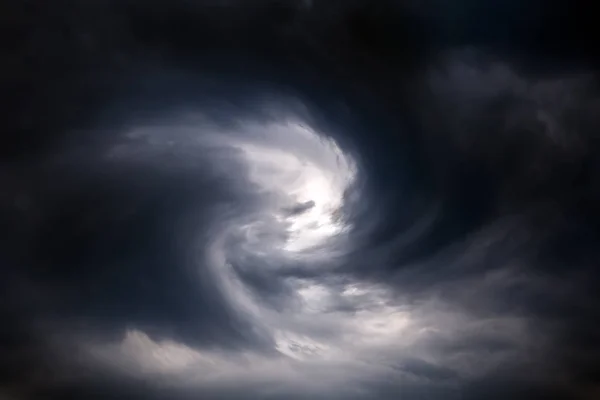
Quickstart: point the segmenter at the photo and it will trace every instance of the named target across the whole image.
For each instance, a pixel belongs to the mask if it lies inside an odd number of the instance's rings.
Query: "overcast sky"
[[[595,46],[590,43],[594,24],[574,2],[508,1],[217,0],[81,1],[7,1],[0,9],[5,41],[1,86],[4,128],[0,144],[0,399],[407,399],[594,399],[600,396],[599,375],[595,372],[600,354],[599,238],[600,205],[600,104]]]

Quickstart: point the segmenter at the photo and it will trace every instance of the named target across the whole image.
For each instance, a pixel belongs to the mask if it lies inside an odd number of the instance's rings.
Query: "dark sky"
[[[2,34],[0,176],[0,399],[407,399],[596,399],[600,394],[600,271],[600,96],[594,14],[581,1],[443,0],[104,0],[8,1],[0,3]]]

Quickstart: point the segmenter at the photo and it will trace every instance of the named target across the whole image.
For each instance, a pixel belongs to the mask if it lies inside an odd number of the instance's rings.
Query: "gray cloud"
[[[541,398],[593,398],[598,337],[597,252],[596,78],[592,66],[563,64],[570,53],[518,55],[520,49],[545,48],[521,29],[530,23],[517,23],[509,36],[499,25],[481,35],[477,17],[489,15],[465,2],[459,17],[451,17],[441,4],[341,2],[150,2],[144,5],[99,0],[89,5],[36,5],[34,16],[15,4],[13,30],[32,32],[12,57],[8,75],[15,86],[7,92],[0,203],[2,280],[0,394],[9,398],[266,398],[414,399]],[[530,68],[548,61],[548,71]],[[511,52],[495,40],[507,38]],[[497,9],[511,14],[511,3]]]

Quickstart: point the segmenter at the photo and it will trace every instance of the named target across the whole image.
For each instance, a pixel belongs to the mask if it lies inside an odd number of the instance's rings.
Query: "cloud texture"
[[[598,294],[598,132],[600,108],[594,51],[570,26],[577,21],[581,36],[591,27],[573,6],[490,2],[483,8],[473,2],[349,1],[78,1],[6,3],[8,46],[2,84],[5,131],[1,144],[0,195],[1,330],[0,397],[10,399],[411,399],[592,399],[599,394],[597,368],[600,308]],[[551,38],[560,15],[564,32],[560,44]]]

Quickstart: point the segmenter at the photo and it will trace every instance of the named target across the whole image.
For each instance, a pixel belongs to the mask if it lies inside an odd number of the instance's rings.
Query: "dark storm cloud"
[[[5,129],[2,142],[0,261],[4,269],[0,379],[8,398],[310,398],[506,398],[592,398],[598,379],[595,374],[600,306],[597,294],[598,233],[597,84],[593,61],[569,24],[577,21],[575,6],[491,2],[485,8],[474,3],[327,1],[154,1],[148,2],[8,2],[3,16],[11,39],[2,80]],[[219,284],[209,266],[215,232],[258,207],[264,199],[232,151],[194,145],[175,124],[185,112],[200,112],[202,134],[246,128],[249,120],[267,124],[292,114],[331,134],[361,165],[355,191],[348,194],[346,218],[353,222],[350,255],[331,268],[305,268],[306,261],[265,261],[236,251],[238,241],[226,242],[235,277],[264,310],[242,310],[246,294]],[[299,337],[284,338],[297,359],[281,361],[273,355],[277,340],[263,325],[273,322],[319,340],[316,344]],[[313,361],[312,355],[336,344],[354,360]],[[288,214],[301,215],[316,208],[312,200],[291,207]],[[122,139],[140,126],[157,130],[158,134]],[[562,17],[561,42],[549,38]],[[183,143],[170,151],[170,140]],[[591,26],[581,19],[583,34]]]

